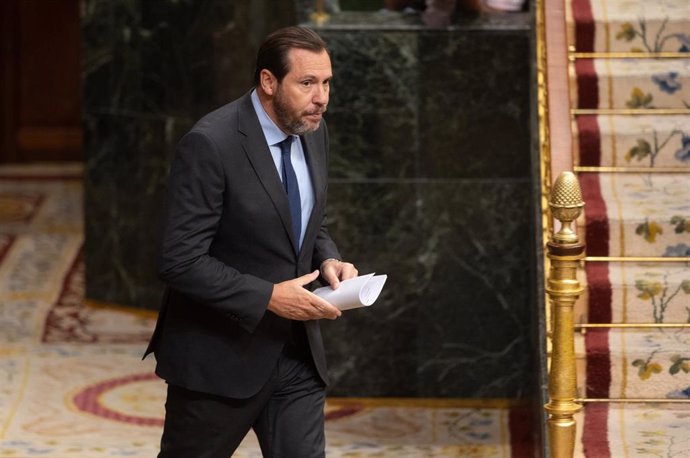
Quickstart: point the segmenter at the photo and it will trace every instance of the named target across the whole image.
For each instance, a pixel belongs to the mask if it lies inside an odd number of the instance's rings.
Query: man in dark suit
[[[287,27],[268,36],[258,51],[254,90],[202,118],[181,140],[170,174],[168,209],[163,236],[159,274],[168,285],[155,331],[146,353],[155,352],[157,374],[168,382],[165,423],[159,458],[228,458],[251,428],[256,432],[264,456],[304,458],[325,456],[324,417],[325,386],[328,382],[324,352],[318,319],[337,319],[341,311],[304,288],[320,276],[335,289],[341,281],[358,275],[354,265],[343,261],[325,226],[328,136],[322,116],[327,107],[332,70],[325,42],[313,31],[303,27]]]

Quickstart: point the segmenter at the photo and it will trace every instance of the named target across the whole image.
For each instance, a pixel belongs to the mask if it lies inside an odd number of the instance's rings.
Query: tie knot
[[[293,136],[289,135],[288,137],[279,143],[281,150],[282,155],[290,155],[292,142],[293,140]]]

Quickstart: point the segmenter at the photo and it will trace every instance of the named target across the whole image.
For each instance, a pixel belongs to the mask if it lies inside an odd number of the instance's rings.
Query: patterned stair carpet
[[[687,266],[676,262],[587,262],[585,268],[587,289],[577,304],[578,314],[578,323],[686,323],[690,318],[690,310],[688,310],[689,288]]]
[[[586,290],[576,305],[576,321],[593,324],[690,324],[690,4],[689,0],[565,0],[570,64],[570,98],[572,111],[573,167],[577,170],[586,206],[578,227],[586,242],[588,259],[580,275]],[[690,404],[681,402],[642,403],[647,400],[687,401],[690,397],[690,327],[631,327],[587,328],[585,333],[576,335],[579,395],[590,399],[617,398],[639,402],[590,402],[579,415],[577,455],[597,458],[639,456],[690,456]]]
[[[585,202],[587,255],[592,256],[637,257],[677,257],[688,256],[690,248],[690,168],[688,174],[680,173],[581,173],[579,176]]]
[[[676,405],[672,410],[657,404],[618,404],[610,405],[599,403],[586,404],[582,413],[577,416],[578,428],[578,436],[575,453],[575,457],[657,457],[680,458],[690,456],[690,437],[687,433],[690,414],[690,405]]]
[[[593,167],[616,167],[629,169],[633,167],[655,167],[669,169],[682,169],[687,167],[689,154],[690,132],[687,116],[674,115],[658,116],[645,115],[633,116],[611,115],[581,115],[576,118],[575,140],[580,142],[576,148],[579,158],[579,165]]]
[[[672,52],[690,49],[690,40],[688,36],[687,19],[690,15],[690,3],[682,0],[569,0],[570,8],[566,9],[569,37],[569,42],[580,52]]]
[[[0,457],[94,458],[123,456],[139,458],[151,458],[157,455],[163,418],[165,384],[153,375],[153,359],[140,359],[155,320],[150,314],[84,303],[84,271],[82,255],[82,191],[79,167],[0,168]],[[328,457],[525,457],[533,455],[531,424],[518,409],[506,408],[506,403],[454,400],[417,400],[329,398],[326,406]],[[251,433],[236,453],[236,457],[261,457],[256,439]]]
[[[583,109],[633,109],[686,108],[690,102],[690,59],[610,59],[600,59],[576,60],[575,71],[577,79],[574,83],[577,87],[584,89],[577,92],[573,107]]]

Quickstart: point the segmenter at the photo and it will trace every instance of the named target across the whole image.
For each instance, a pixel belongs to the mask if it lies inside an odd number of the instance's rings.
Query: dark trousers
[[[324,416],[325,388],[313,365],[303,357],[288,350],[281,356],[274,373],[266,385],[253,397],[246,399],[232,399],[188,390],[169,384],[166,405],[166,414],[159,458],[229,458],[249,431],[253,428],[258,438],[263,456],[267,458],[318,458],[325,457]]]

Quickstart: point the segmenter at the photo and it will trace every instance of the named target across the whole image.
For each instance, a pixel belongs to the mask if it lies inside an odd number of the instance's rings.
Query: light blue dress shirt
[[[314,204],[315,199],[312,182],[303,148],[299,136],[295,136],[291,149],[291,161],[296,174],[300,193],[301,207],[301,231],[299,243],[299,247],[301,247]],[[282,165],[280,143],[287,138],[286,134],[273,122],[264,109],[259,100],[256,90],[252,90],[251,99],[255,111],[257,115],[263,132],[271,153],[278,175],[282,182]]]

